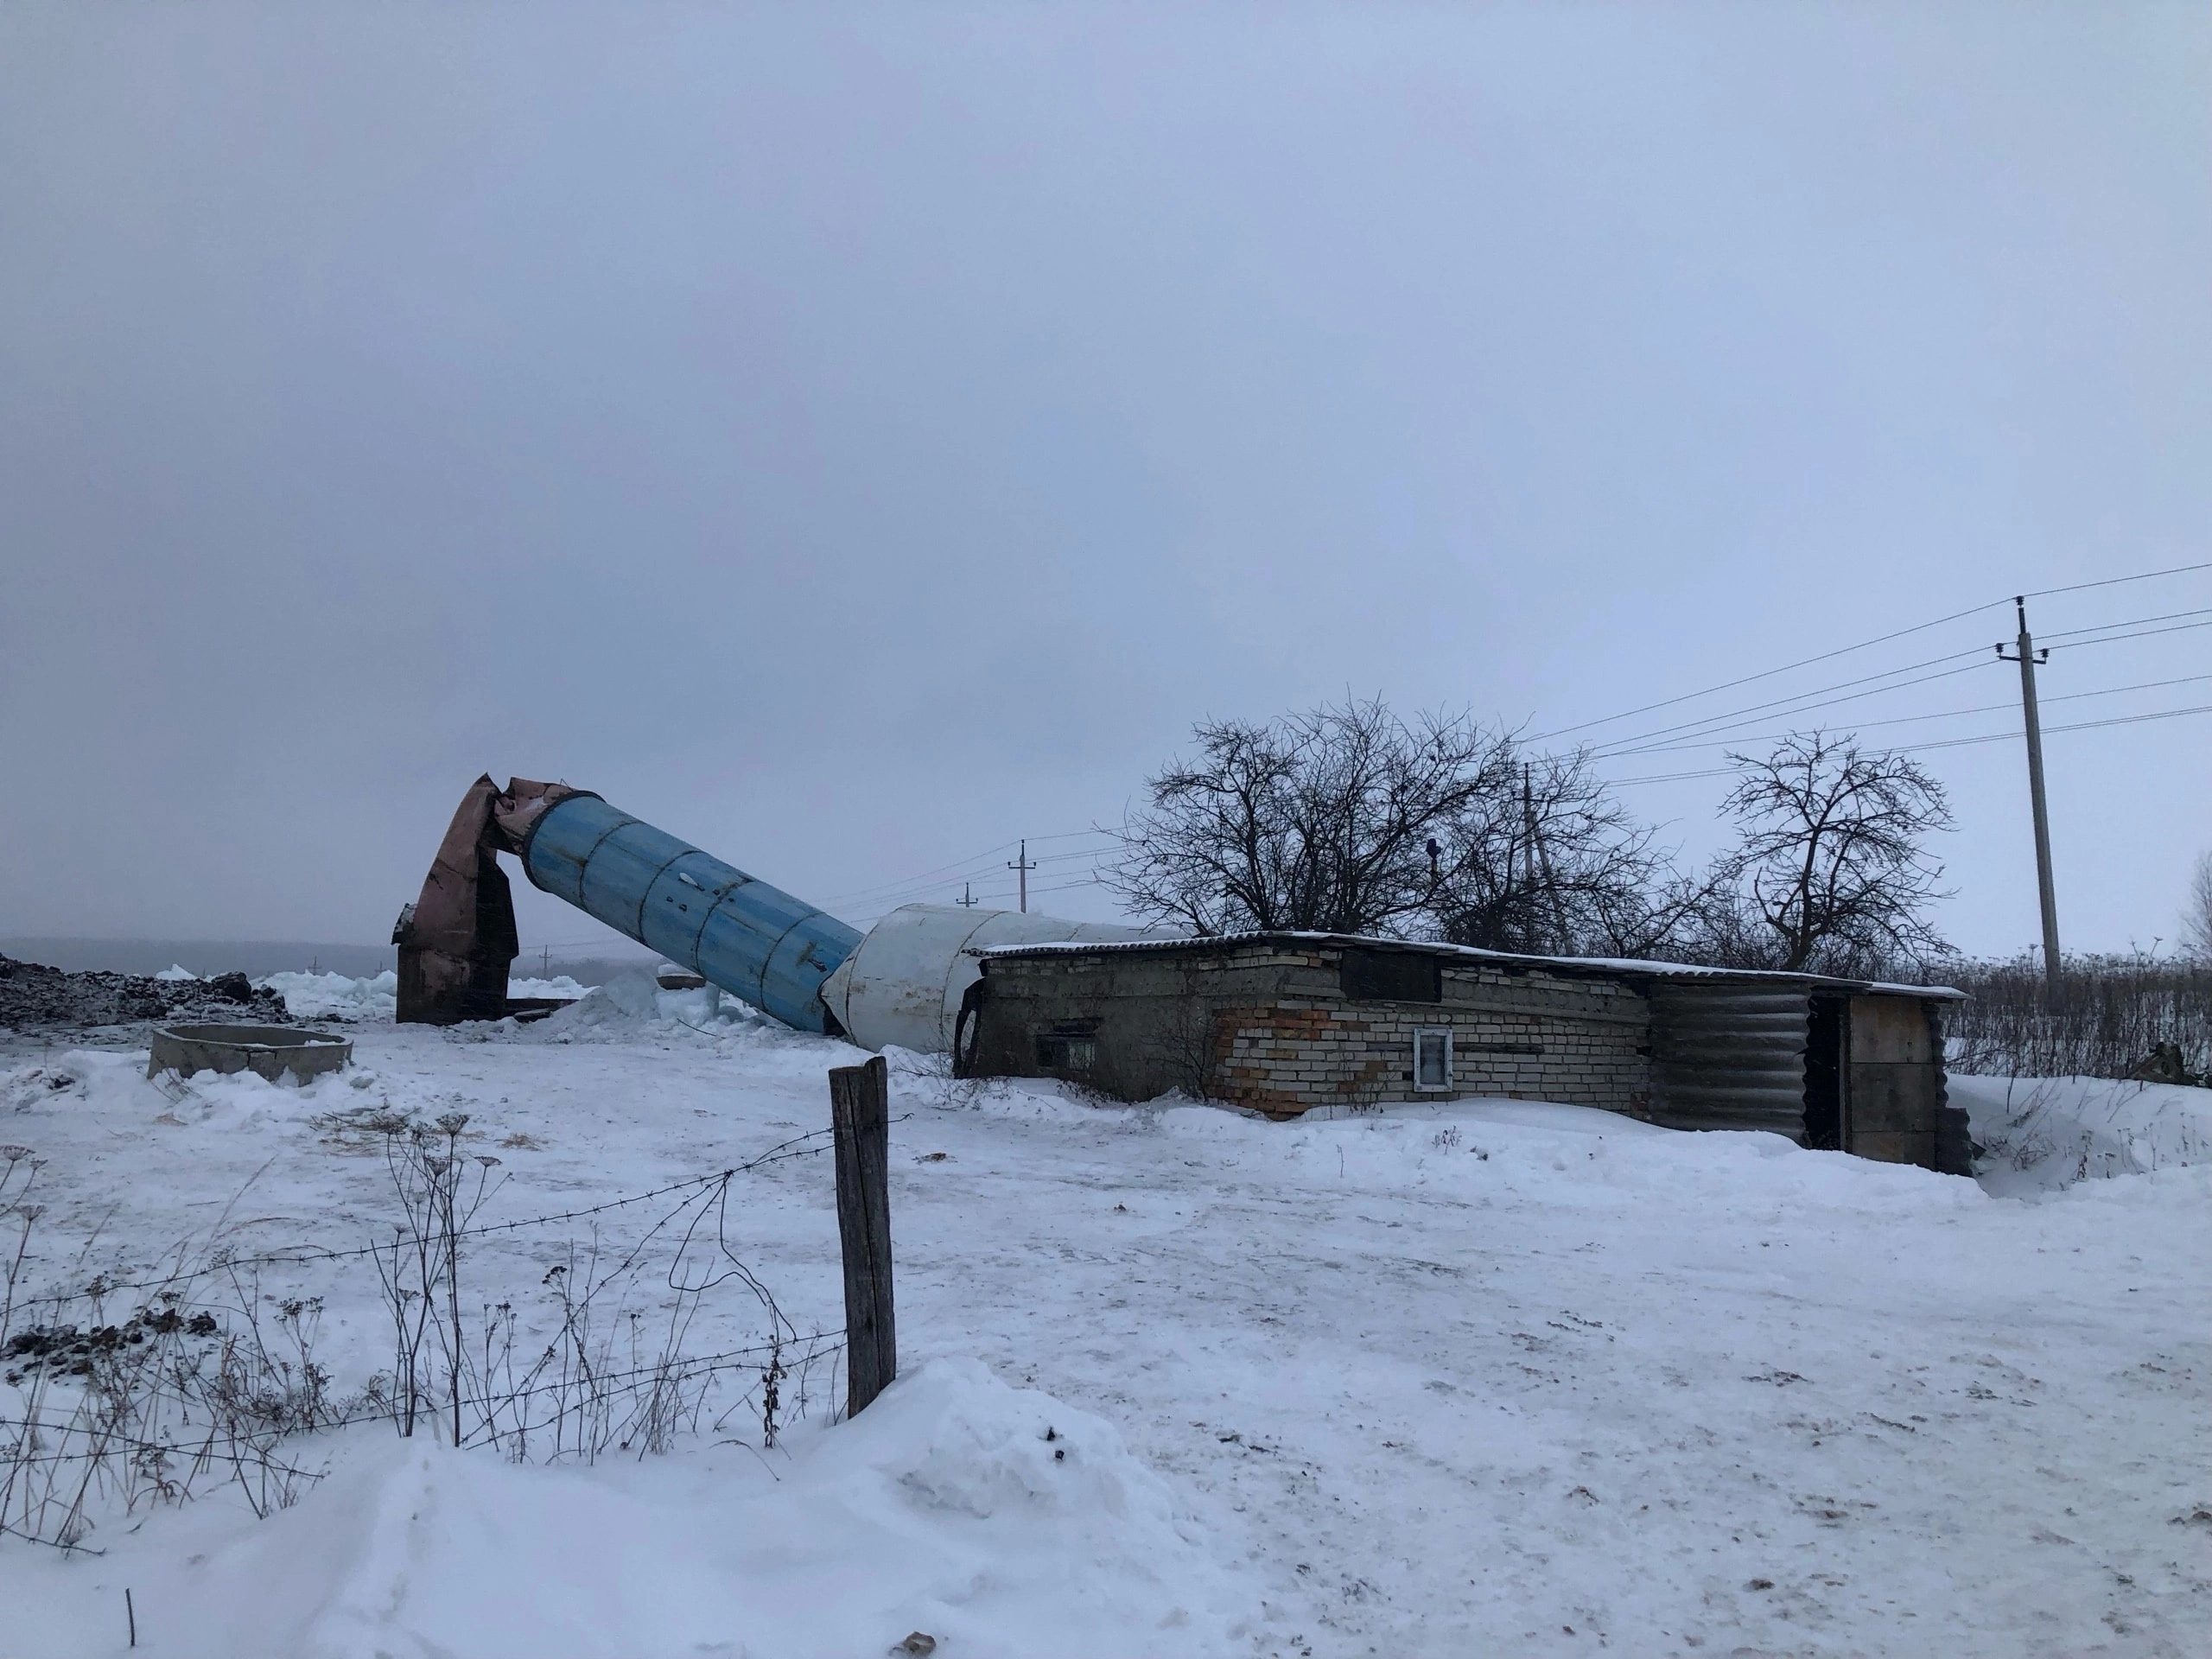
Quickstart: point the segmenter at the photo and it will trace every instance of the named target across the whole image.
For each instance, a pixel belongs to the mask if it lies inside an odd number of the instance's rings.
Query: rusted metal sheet
[[[416,900],[403,910],[391,938],[397,949],[397,1019],[400,1022],[445,1024],[504,1017],[509,969],[518,950],[511,893],[495,855],[512,845],[494,816],[501,792],[487,773],[474,782],[456,810]],[[540,792],[560,785],[529,785],[528,788]]]
[[[1797,988],[1725,981],[1662,981],[1649,985],[1652,1010],[1652,1121],[1669,1127],[1694,1129],[1762,1129],[1801,1138],[1804,1126],[1805,1058],[1809,1012],[1809,994]]]

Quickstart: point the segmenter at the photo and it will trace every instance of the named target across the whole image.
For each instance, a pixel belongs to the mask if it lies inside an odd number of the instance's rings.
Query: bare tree
[[[1948,952],[1924,914],[1927,905],[1949,894],[1937,891],[1942,868],[1921,847],[1925,834],[1953,826],[1941,785],[1916,763],[1893,752],[1862,753],[1853,736],[1794,734],[1764,758],[1728,754],[1739,776],[1723,808],[1739,827],[1740,842],[1717,867],[1707,919],[1739,934],[1729,952],[1753,950],[1752,938],[1764,938],[1769,965],[1795,970],[1834,959]]]
[[[1667,858],[1653,847],[1654,834],[1608,795],[1586,751],[1516,760],[1509,746],[1485,790],[1474,796],[1455,821],[1434,912],[1440,933],[1452,942],[1513,951],[1644,957],[1669,949],[1700,899],[1697,886],[1674,874]]]
[[[2199,855],[2194,867],[2183,915],[2183,936],[2185,946],[2197,955],[2212,960],[2212,850]]]
[[[1132,912],[1210,934],[1253,928],[1359,933],[1427,931],[1444,871],[1444,842],[1480,796],[1497,791],[1510,766],[1510,745],[1465,715],[1422,715],[1408,723],[1372,699],[1297,713],[1267,724],[1217,719],[1196,727],[1197,756],[1173,763],[1147,781],[1149,801],[1120,830],[1121,856],[1101,874]]]

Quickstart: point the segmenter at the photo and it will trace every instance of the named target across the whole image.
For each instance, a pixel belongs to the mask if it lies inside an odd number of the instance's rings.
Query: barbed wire
[[[614,1372],[599,1372],[463,1397],[463,1407],[507,1403],[543,1394],[613,1388],[645,1376],[678,1382],[731,1368],[753,1356],[795,1351],[793,1363],[808,1365],[845,1341],[846,1329],[836,1327],[693,1357],[657,1363]],[[102,1447],[74,1452],[18,1452],[6,1459],[10,1465],[111,1459],[117,1450],[196,1458],[207,1457],[213,1440],[191,1443],[147,1440],[91,1424],[0,1416],[0,1428],[45,1434],[73,1434],[102,1440]],[[397,1419],[405,1408],[395,1400],[372,1408],[318,1418],[307,1428],[315,1433]],[[464,1447],[497,1436],[480,1427],[462,1438]],[[320,1472],[295,1469],[270,1461],[272,1470],[320,1479]],[[295,1432],[271,1427],[260,1432],[289,1439]]]
[[[378,1243],[337,1250],[300,1248],[238,1255],[218,1249],[206,1263],[158,1276],[113,1281],[97,1274],[84,1288],[16,1298],[17,1309],[58,1306],[134,1291],[165,1291],[222,1273],[261,1268],[310,1266],[372,1258],[389,1247]],[[453,1234],[458,1241],[584,1220],[682,1192],[702,1193],[770,1165],[820,1154],[832,1150],[834,1132],[826,1127],[783,1141],[747,1161],[720,1171],[688,1178],[641,1192],[579,1208],[501,1222],[473,1224]],[[908,1112],[892,1121],[903,1122],[912,1116]]]

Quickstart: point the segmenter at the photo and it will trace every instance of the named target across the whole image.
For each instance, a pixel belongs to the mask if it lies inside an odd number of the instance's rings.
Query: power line
[[[2105,632],[2116,629],[2133,627],[2147,624],[2175,621],[2186,618],[2212,616],[2212,607],[2197,609],[2164,613],[2062,632],[2046,637],[2050,639],[2069,639],[2087,634]]]
[[[992,859],[1014,843],[1010,841],[912,875],[895,879],[836,895],[824,902],[830,904],[839,904],[868,898],[883,891],[907,887],[944,874],[954,880],[982,862]]]
[[[2212,626],[2212,620],[2182,622],[2168,627],[2140,629],[2134,632],[2112,635],[2096,639],[2075,639],[2066,645],[2054,649],[2075,650],[2097,645],[2189,631]]]
[[[825,901],[824,908],[836,909],[877,905],[895,908],[899,903],[923,901],[931,892],[950,892],[955,885],[981,880],[989,882],[995,875],[1001,861],[990,859],[979,861],[946,874],[916,879],[861,893],[844,895]],[[1029,859],[1032,868],[1099,856],[1097,850],[1045,855]]]
[[[2044,728],[2044,734],[2088,730],[2115,726],[2147,722],[2212,712],[2212,703],[2188,708],[2106,718],[2101,720]],[[2017,730],[1966,738],[1933,741],[1910,747],[1910,753],[2017,739],[2021,735]]]
[[[1779,741],[1789,734],[1773,733],[1752,735],[1738,734],[1716,737],[1711,741],[1610,751],[1607,758],[1618,759],[1629,754],[1693,752],[1728,743]],[[1849,722],[1854,729],[1953,718],[1968,715],[2008,710],[2016,705],[2010,702],[1933,713]],[[2198,683],[2212,679],[2212,675],[2198,675],[2040,698],[2044,704]]]
[[[1618,713],[1536,734],[1527,741],[1539,742],[1694,700],[1946,625],[2010,602],[2001,597],[1928,621],[1748,676]],[[2211,570],[2212,561],[2035,591],[2027,597],[2040,597]]]
[[[1721,714],[1704,717],[1595,746],[1592,753],[1601,758],[1624,746],[1642,744],[1653,739],[1722,726],[1751,715],[1773,712],[1800,713],[1903,689],[1979,669],[1988,662],[1980,648],[1950,653],[1940,658]],[[1910,680],[1896,680],[1897,676],[1948,663],[1961,663],[1961,666]],[[1895,681],[1845,696],[1818,702],[1808,701],[1875,681]]]
[[[2133,582],[2170,575],[2212,570],[2212,561],[2164,569],[2030,592],[2021,597],[2044,597]]]
[[[1528,741],[1537,742],[1684,702],[1773,677],[1956,621],[2003,604],[2002,600],[1988,601],[1938,619],[1708,688],[1650,703],[1613,715],[1599,718],[1535,735]]]
[[[2149,722],[2212,712],[2212,704],[2044,728],[2045,734],[2087,730],[2113,726]],[[1609,780],[1609,786],[1622,787],[1643,784],[1673,782],[1735,775],[1734,767],[1707,767],[1672,773]],[[2018,729],[1957,739],[1936,740],[1923,743],[1899,747],[1896,753],[1917,753],[1935,749],[2018,740],[2022,734]]]
[[[823,901],[824,907],[878,900],[889,896],[938,887],[947,887],[964,878],[988,875],[1004,851],[1015,849],[1017,842],[1012,839],[965,858],[912,874],[841,893]],[[1092,829],[1027,837],[1030,842],[1061,841],[1091,836],[1110,836],[1114,832]],[[1078,850],[1044,855],[1032,861],[1038,863],[1092,856],[1096,853]]]
[[[1991,661],[1974,649],[1891,671],[1719,715],[1707,716],[1595,746],[1592,752],[1595,758],[1618,758],[1621,754],[1645,752],[1643,747],[1650,739],[1721,729],[1751,715],[1766,712],[1806,714],[1969,671]],[[2174,627],[2146,629],[2097,639],[2075,639],[2063,648],[2070,650],[2212,626],[2212,621],[2183,622]],[[1910,680],[1894,680],[1894,676],[1961,658],[1972,659],[1961,667]],[[1827,694],[1874,680],[1893,680],[1842,697],[1827,697]],[[2212,615],[2212,612],[2182,612],[2172,616]],[[2118,623],[2107,626],[2121,628],[2133,624]],[[2136,621],[2167,620],[2149,617]]]

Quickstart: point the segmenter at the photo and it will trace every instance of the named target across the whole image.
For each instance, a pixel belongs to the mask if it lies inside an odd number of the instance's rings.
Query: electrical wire
[[[1535,734],[1527,741],[1539,742],[1694,700],[1946,625],[2009,602],[2001,597],[1928,621],[1760,672],[1605,716]],[[2212,569],[2212,562],[2206,562],[2031,592],[2020,597],[2044,597]]]
[[[2212,673],[2038,698],[2039,706],[2212,680]],[[1935,713],[1900,716],[1851,723],[1855,729],[1951,718],[1986,712],[2003,712],[2018,706],[2017,700]],[[1789,734],[1772,733],[1764,734],[1722,736],[1709,741],[1610,752],[1610,758],[1620,758],[1628,754],[1693,752],[1726,743],[1779,741]]]
[[[2044,734],[2079,731],[2152,721],[2212,712],[2212,703],[2183,709],[2158,711],[2041,728]],[[2024,738],[2024,732],[2016,730],[1966,738],[1932,741],[1911,746],[1910,753]]]
[[[1982,603],[1938,619],[1696,691],[1649,703],[1616,715],[1605,716],[1534,735],[1528,741],[1538,742],[1685,702],[1768,678],[1806,666],[1937,627],[2002,605],[2005,601],[1999,600]]]
[[[1866,676],[1865,680],[1878,680],[1958,658],[1972,658],[1961,667],[1915,679],[1879,685],[1841,697],[1827,698],[1827,692],[1845,690],[1863,681],[1848,682],[1722,715],[1717,715],[1596,746],[1591,750],[1595,758],[1615,758],[1626,753],[1645,752],[1643,747],[1650,739],[1719,729],[1750,715],[1764,712],[1797,714],[1811,712],[1969,671],[1991,663],[1994,659],[1971,649],[1893,671],[1889,675]],[[2088,646],[2212,626],[2212,621],[2182,622],[2177,627],[2148,629],[2097,639],[2077,639],[2056,649],[2075,650]],[[2173,613],[2171,616],[2212,616],[2212,611]],[[2164,620],[2168,618],[2136,619],[2136,622]],[[2115,627],[2133,626],[2125,623],[2107,625]]]
[[[2172,626],[2139,630],[2133,633],[2116,634],[2097,639],[2075,639],[2066,645],[2052,646],[2054,650],[2076,650],[2089,646],[2212,626],[2212,620],[2202,621],[2179,623]]]
[[[2212,703],[2182,709],[2041,728],[2044,735],[2124,725],[2149,722],[2212,712]],[[1735,775],[1735,768],[1724,766],[1611,780],[1608,786],[1619,787]],[[1898,747],[1894,753],[1917,753],[1929,750],[2023,739],[2024,732],[2018,729],[1958,739],[1940,740]]]
[[[2212,616],[2212,607],[2197,609],[2165,613],[2036,636],[2037,644],[2075,638],[2093,633],[2102,633],[2116,629],[2134,627],[2147,624],[2177,621],[2186,618]]]
[[[2134,582],[2164,576],[2212,570],[2212,561],[2164,569],[2030,592],[2023,594],[2021,598],[2050,596]]]
[[[1643,744],[1653,739],[1677,735],[1724,726],[1753,715],[1806,712],[1974,671],[1985,666],[1991,660],[1980,649],[1955,652],[1940,658],[1760,704],[1683,722],[1592,747],[1592,755],[1602,758],[1625,746]],[[1947,663],[1957,663],[1961,665],[1910,680],[1896,680],[1896,676]],[[1871,681],[1893,681],[1844,696],[1828,698],[1827,694],[1865,684]]]
[[[823,902],[826,907],[874,901],[878,903],[897,895],[947,887],[963,879],[996,872],[999,854],[1017,848],[1019,840],[1010,840],[958,861],[831,897]],[[1111,835],[1111,831],[1090,829],[1025,837],[1033,843]],[[1071,851],[1047,854],[1032,861],[1038,865],[1095,855],[1092,852]]]

